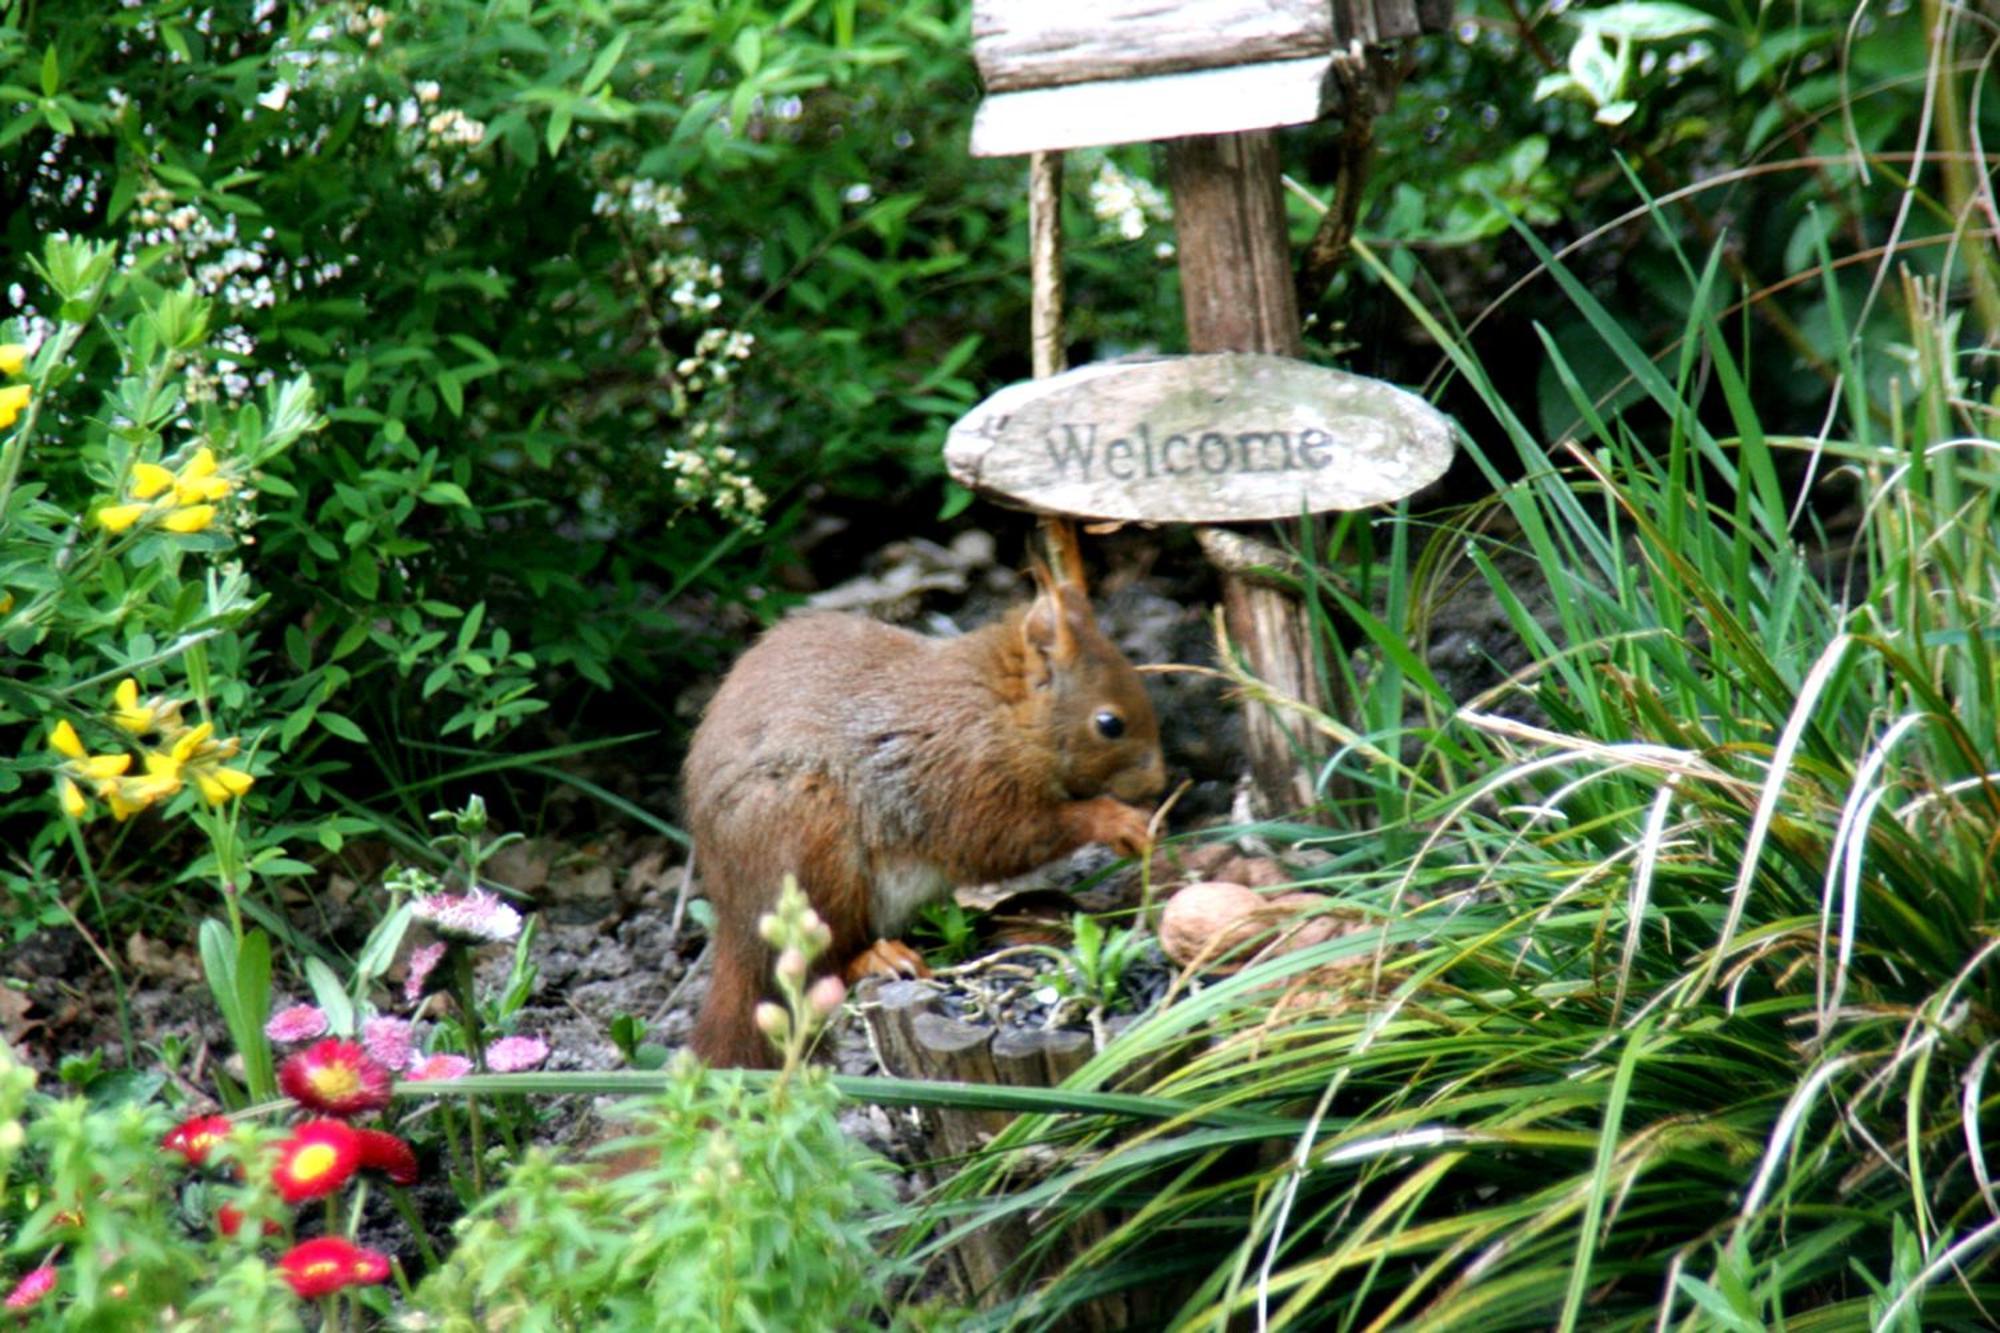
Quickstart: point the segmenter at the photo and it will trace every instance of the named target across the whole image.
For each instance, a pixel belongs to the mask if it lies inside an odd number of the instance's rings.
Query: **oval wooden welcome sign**
[[[1443,474],[1453,450],[1450,421],[1418,397],[1383,382],[1278,356],[1227,353],[1105,362],[1000,390],[952,427],[944,453],[952,476],[969,487],[1045,510],[1101,519],[1210,522],[1293,518],[1306,512],[1367,507],[1405,497]]]

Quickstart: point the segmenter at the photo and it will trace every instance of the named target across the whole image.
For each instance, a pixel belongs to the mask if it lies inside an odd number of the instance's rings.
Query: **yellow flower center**
[[[301,1276],[314,1279],[328,1277],[339,1274],[343,1266],[337,1262],[329,1260],[320,1260],[305,1265],[301,1271]]]
[[[309,1180],[325,1174],[337,1167],[339,1155],[334,1148],[325,1144],[314,1143],[305,1147],[298,1152],[292,1162],[293,1175],[300,1179]]]
[[[314,1067],[308,1074],[310,1084],[319,1095],[331,1101],[353,1095],[362,1089],[360,1077],[354,1069],[344,1064],[327,1064]]]

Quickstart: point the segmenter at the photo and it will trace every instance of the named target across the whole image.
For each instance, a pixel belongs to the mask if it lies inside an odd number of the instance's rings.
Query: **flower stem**
[[[487,1072],[483,1037],[476,1000],[473,962],[470,949],[462,944],[452,947],[454,997],[459,1007],[465,1035],[475,1066],[480,1073]],[[471,1142],[474,1187],[477,1194],[484,1195],[484,1136],[481,1106],[477,1095],[466,1098]]]
[[[407,1189],[401,1186],[391,1185],[388,1191],[390,1199],[411,1230],[427,1270],[436,1270],[439,1261]],[[404,1289],[406,1297],[409,1293],[407,1281],[403,1276],[400,1262],[397,1266],[397,1276]]]

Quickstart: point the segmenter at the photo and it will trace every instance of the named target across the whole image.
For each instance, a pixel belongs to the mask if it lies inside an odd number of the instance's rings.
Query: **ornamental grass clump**
[[[2000,844],[2000,489],[1991,482],[2000,417],[1933,289],[1907,284],[1893,325],[1838,330],[1843,390],[1823,438],[1783,438],[1763,428],[1747,390],[1753,371],[1710,313],[1724,301],[1718,257],[1689,259],[1688,323],[1661,366],[1523,228],[1640,397],[1624,414],[1608,411],[1551,343],[1578,435],[1545,449],[1459,341],[1408,297],[1519,454],[1512,473],[1470,444],[1496,491],[1416,556],[1317,583],[1358,625],[1367,669],[1346,679],[1362,717],[1340,771],[1372,813],[1353,830],[1306,834],[1331,854],[1311,886],[1373,924],[1204,987],[1132,1029],[1072,1083],[1154,1060],[1153,1096],[1175,1099],[1181,1118],[1159,1132],[1107,1117],[1023,1117],[967,1168],[931,1216],[960,1232],[1035,1202],[1037,1236],[1016,1261],[1014,1318],[1043,1321],[1109,1290],[1165,1297],[1161,1326],[1540,1329],[1984,1327],[2000,1306],[2000,1218],[1992,1191],[2000,973],[1994,848]],[[1428,609],[1469,579],[1503,612],[1524,666],[1478,697],[1455,698],[1411,649],[1432,632]],[[1337,1003],[1273,1014],[1272,988],[1324,968],[1347,981]],[[1798,482],[1818,472],[1856,522],[1841,538],[1815,531]],[[1069,1227],[1106,1225],[1110,1226],[1073,1261],[1045,1243]]]

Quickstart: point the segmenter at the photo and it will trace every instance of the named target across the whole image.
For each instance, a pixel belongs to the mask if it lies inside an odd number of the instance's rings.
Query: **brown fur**
[[[1102,634],[1079,587],[1056,584],[1038,569],[1041,592],[1032,604],[962,638],[932,639],[854,615],[810,614],[779,623],[740,659],[712,701],[691,745],[684,773],[689,823],[703,890],[715,908],[714,975],[692,1039],[696,1052],[714,1065],[766,1065],[772,1052],[752,1021],[769,983],[771,954],[755,927],[793,873],[834,936],[818,967],[838,972],[882,934],[892,937],[908,924],[881,886],[908,880],[917,866],[952,884],[977,883],[1019,874],[1093,841],[1135,853],[1145,841],[1146,814],[1131,803],[1156,797],[1165,785],[1155,717],[1137,673]],[[1094,717],[1107,708],[1124,719],[1123,736],[1101,737]]]

